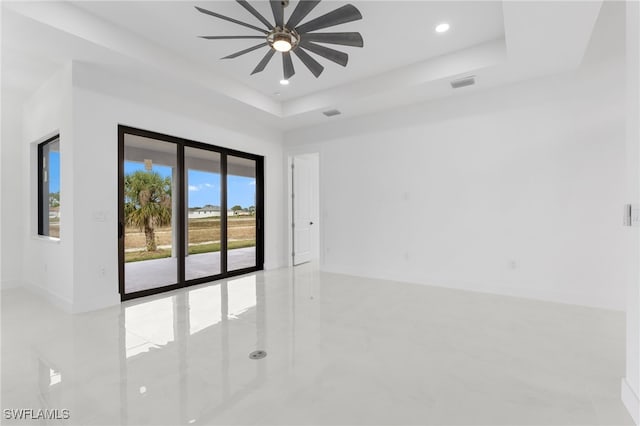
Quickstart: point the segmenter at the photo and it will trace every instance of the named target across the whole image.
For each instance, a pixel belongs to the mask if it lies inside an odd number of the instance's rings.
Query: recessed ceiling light
[[[450,26],[448,23],[444,22],[445,23],[441,23],[435,27],[435,31],[438,33],[443,33],[447,32],[450,28]]]
[[[285,79],[281,80],[280,79],[280,84],[284,86],[289,85],[289,80]]]

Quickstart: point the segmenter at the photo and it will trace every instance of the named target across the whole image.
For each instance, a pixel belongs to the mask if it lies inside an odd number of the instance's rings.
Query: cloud
[[[190,185],[189,184],[188,189],[190,192],[196,192],[206,188],[212,188],[216,187],[212,184],[206,183],[202,184],[194,185]]]
[[[257,181],[253,180],[252,181],[248,183],[248,185],[253,186],[257,185],[256,184],[256,182]]]

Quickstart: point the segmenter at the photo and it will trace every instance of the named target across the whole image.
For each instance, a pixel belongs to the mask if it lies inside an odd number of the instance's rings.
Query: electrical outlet
[[[96,222],[105,222],[106,220],[106,212],[101,210],[98,210],[93,212],[93,220]]]
[[[635,204],[631,205],[631,226],[640,226],[640,207],[638,204]]]

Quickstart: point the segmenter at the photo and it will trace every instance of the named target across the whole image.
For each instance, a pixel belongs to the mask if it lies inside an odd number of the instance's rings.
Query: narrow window
[[[42,142],[38,146],[38,234],[55,238],[60,238],[60,152],[59,135]]]

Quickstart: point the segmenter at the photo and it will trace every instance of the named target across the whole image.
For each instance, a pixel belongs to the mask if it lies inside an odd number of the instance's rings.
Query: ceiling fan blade
[[[227,56],[222,58],[223,59],[230,59],[235,58],[242,55],[258,49],[262,47],[267,46],[267,42],[262,43],[243,50],[239,51]]]
[[[308,33],[304,35],[303,40],[308,41],[348,46],[363,47],[363,39],[359,32],[338,32],[336,33]]]
[[[356,7],[350,4],[348,4],[333,11],[312,20],[296,28],[296,31],[300,34],[304,34],[313,31],[337,25],[362,19],[362,15]]]
[[[324,67],[314,59],[301,48],[297,48],[293,50],[296,55],[313,74],[316,78],[320,76],[324,69]]]
[[[270,3],[274,18],[276,26],[281,27],[285,26],[284,25],[284,8],[282,3],[281,0],[270,0]]]
[[[265,30],[252,25],[223,15],[195,6],[195,7],[199,12],[224,20],[256,30],[265,34],[269,33]]]
[[[316,54],[334,62],[342,66],[346,66],[348,62],[348,56],[346,53],[342,52],[323,46],[311,42],[305,41],[301,41],[300,46]]]
[[[291,15],[288,21],[285,26],[288,28],[294,28],[315,8],[320,2],[320,0],[300,0]]]
[[[261,14],[252,6],[245,0],[236,0],[237,2],[253,15],[265,25],[270,30],[274,28],[274,26]]]
[[[274,55],[276,51],[273,49],[269,49],[268,51],[252,72],[251,75],[258,73],[264,70],[266,66]]]
[[[282,53],[283,63],[284,79],[287,80],[295,74],[295,72],[290,52],[284,52]]]
[[[199,38],[207,39],[211,40],[220,39],[263,39],[266,37],[262,36],[199,36]]]

